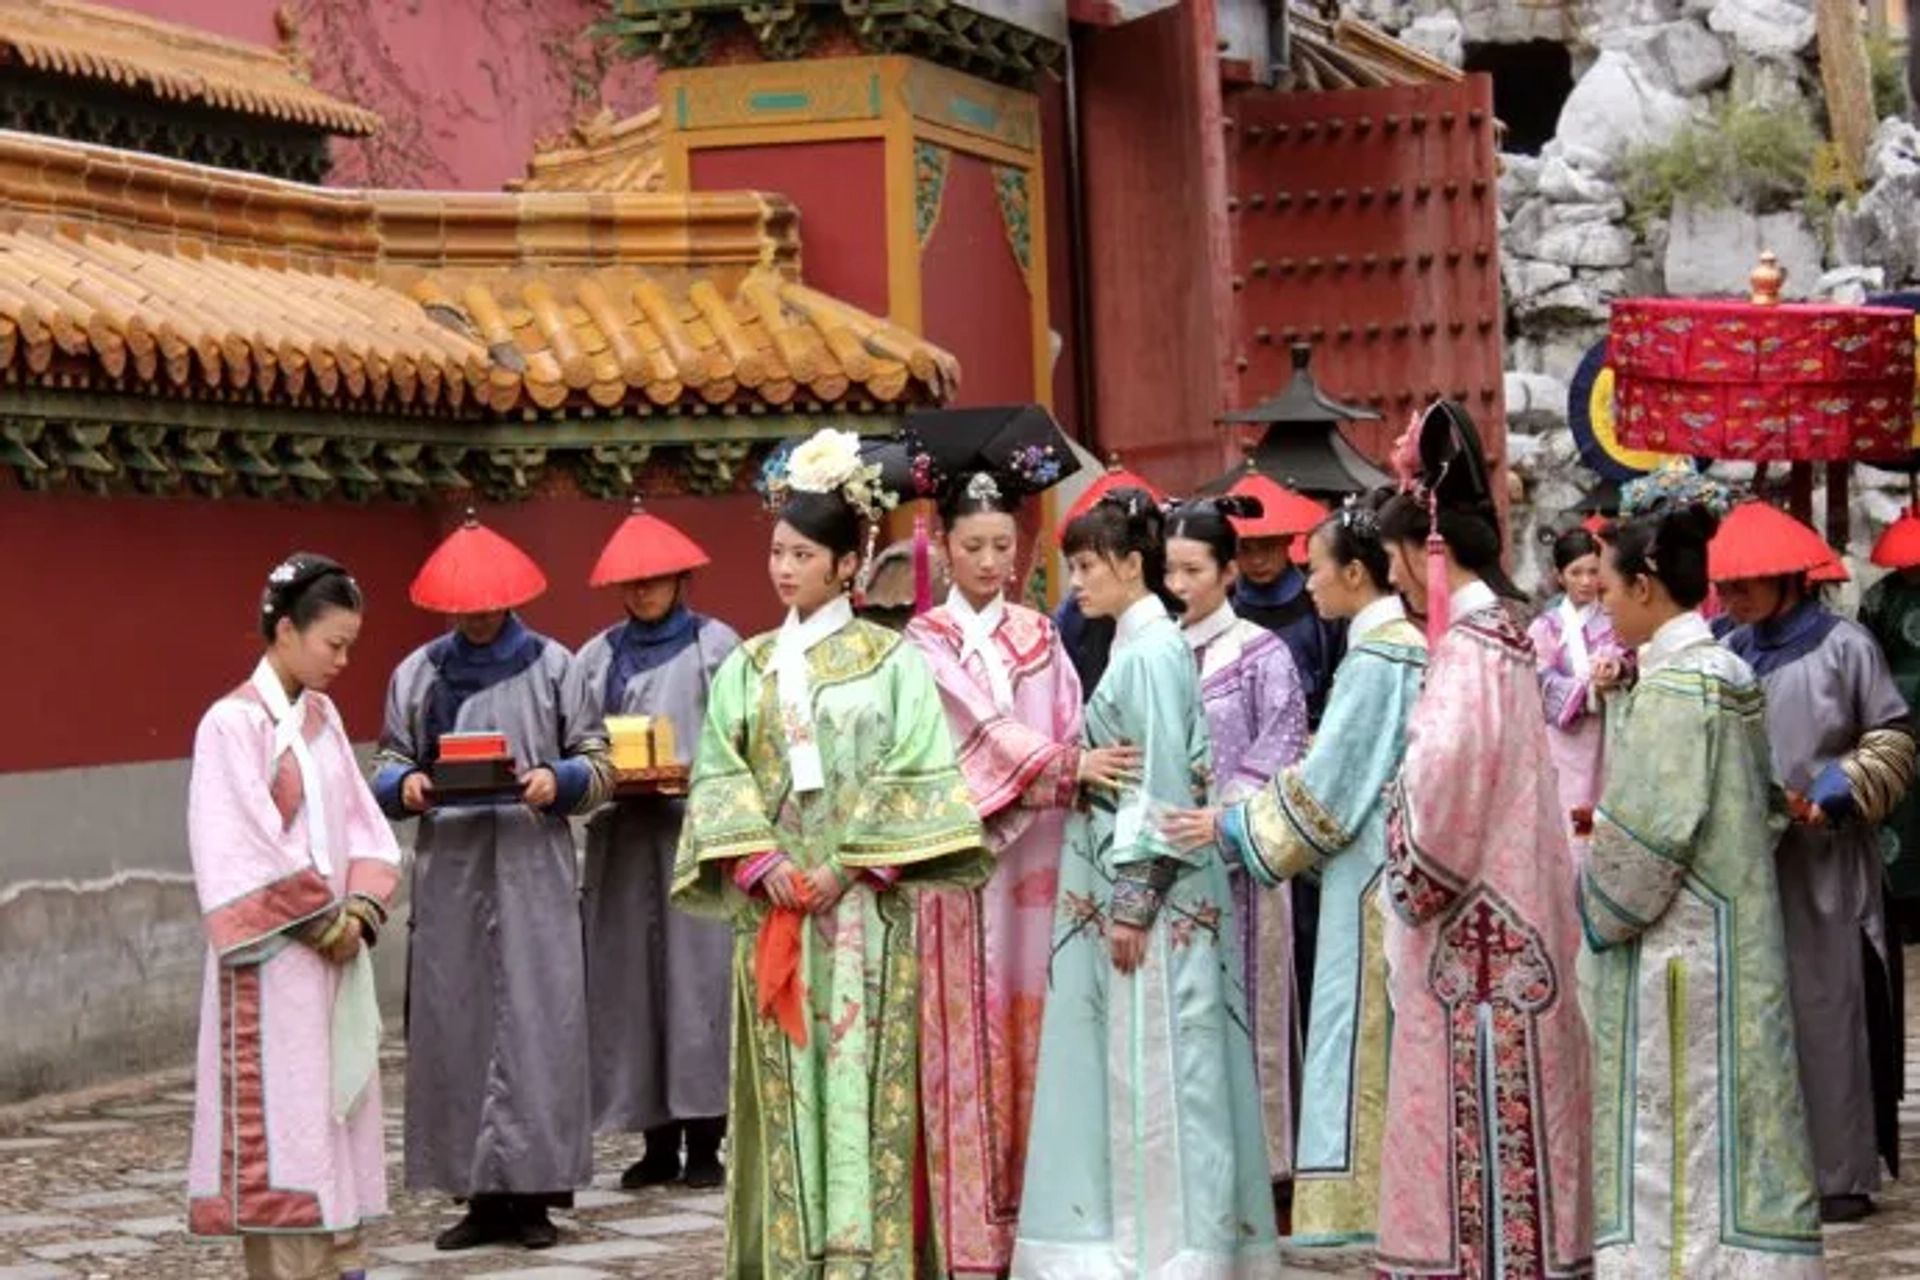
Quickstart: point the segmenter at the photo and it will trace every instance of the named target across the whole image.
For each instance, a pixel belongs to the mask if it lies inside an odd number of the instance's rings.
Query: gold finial
[[[1750,274],[1750,300],[1753,304],[1769,306],[1779,304],[1788,273],[1780,265],[1776,254],[1769,249],[1761,253],[1759,263]]]

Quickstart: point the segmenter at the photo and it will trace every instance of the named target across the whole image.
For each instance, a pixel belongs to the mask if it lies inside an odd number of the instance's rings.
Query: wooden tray
[[[687,766],[673,765],[636,770],[616,771],[615,795],[619,798],[650,796],[681,797],[689,793],[690,771]]]

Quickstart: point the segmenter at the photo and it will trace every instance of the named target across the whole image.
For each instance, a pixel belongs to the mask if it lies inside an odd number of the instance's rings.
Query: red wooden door
[[[1377,409],[1384,421],[1351,428],[1353,444],[1382,461],[1412,413],[1444,395],[1465,404],[1480,428],[1490,461],[1502,465],[1505,439],[1495,131],[1490,78],[1476,74],[1454,84],[1316,93],[1245,91],[1227,100],[1233,249],[1235,407],[1248,407],[1276,393],[1290,376],[1288,345],[1301,337],[1314,343],[1314,376],[1330,394]]]

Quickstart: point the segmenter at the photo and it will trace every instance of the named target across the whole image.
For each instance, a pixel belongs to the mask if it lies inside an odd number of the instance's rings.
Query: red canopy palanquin
[[[1613,303],[1608,360],[1614,370],[1617,435],[1629,447],[1697,457],[1761,462],[1887,460],[1909,456],[1914,433],[1915,336],[1913,315],[1900,309],[1671,299],[1631,299]]]

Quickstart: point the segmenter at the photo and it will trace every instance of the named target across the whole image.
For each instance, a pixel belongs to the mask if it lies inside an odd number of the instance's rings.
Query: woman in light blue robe
[[[1345,621],[1349,644],[1318,732],[1304,760],[1285,769],[1246,801],[1218,810],[1197,810],[1169,819],[1165,827],[1178,844],[1199,845],[1213,840],[1261,886],[1273,890],[1302,875],[1319,881],[1321,903],[1295,1162],[1290,1248],[1318,1250],[1371,1247],[1377,1235],[1380,1156],[1386,1101],[1389,1018],[1380,889],[1386,834],[1385,792],[1399,768],[1405,743],[1405,722],[1418,698],[1425,665],[1425,643],[1388,586],[1388,566],[1373,510],[1352,504],[1327,519],[1309,538],[1309,590],[1324,618]]]
[[[1205,799],[1210,751],[1195,664],[1180,631],[1148,586],[1162,577],[1161,516],[1144,493],[1120,489],[1070,525],[1065,539],[1076,595],[1087,614],[1118,619],[1109,665],[1086,711],[1085,743],[1092,748],[1130,743],[1142,749],[1142,776],[1114,792],[1096,792],[1070,826],[1062,860],[1029,1155],[1012,1275],[1027,1280],[1251,1280],[1279,1275],[1267,1161],[1244,997],[1231,959],[1237,933],[1225,865],[1213,848],[1181,853],[1159,831],[1160,817]]]

